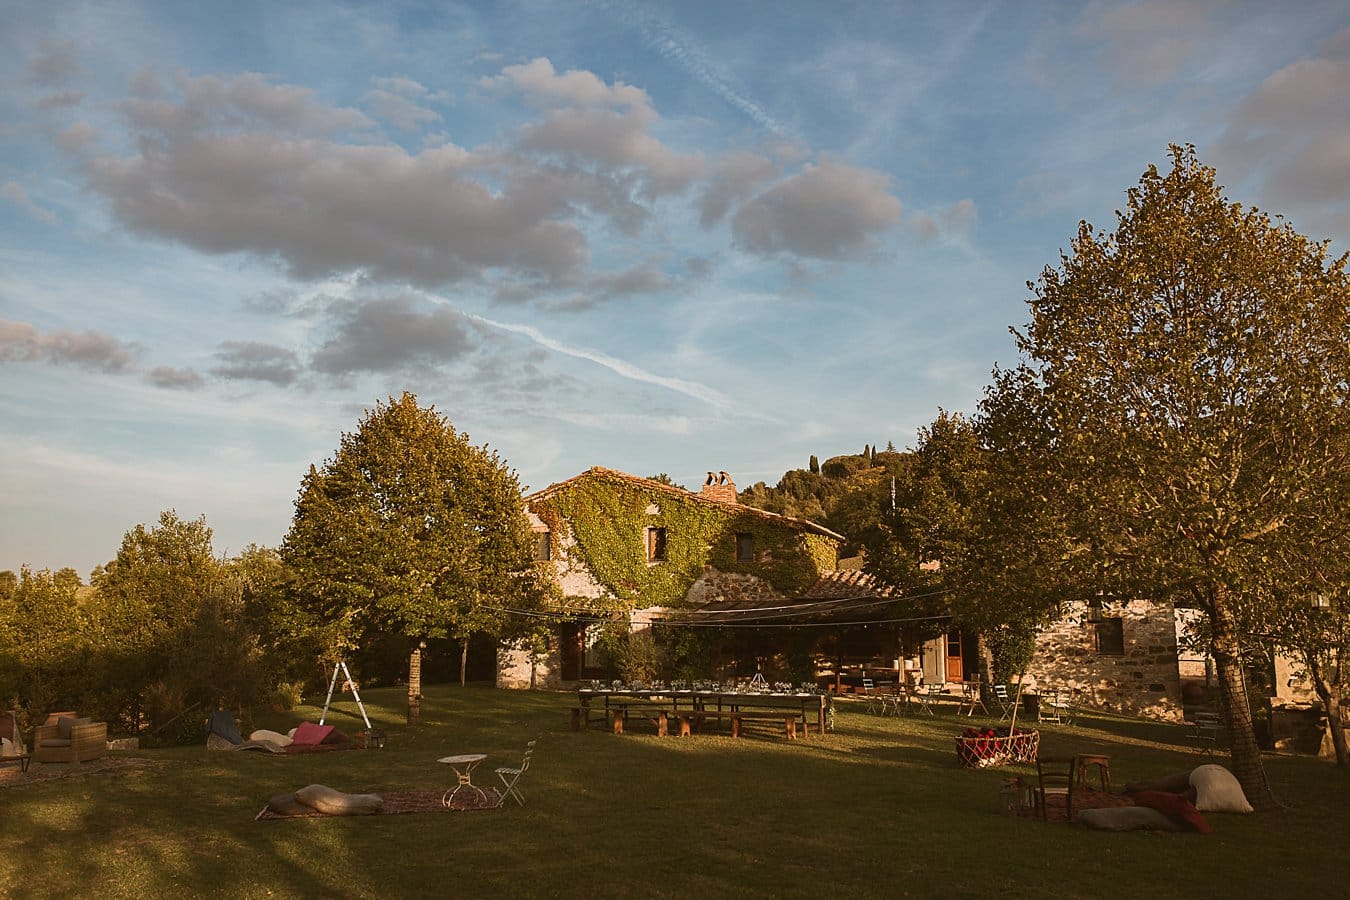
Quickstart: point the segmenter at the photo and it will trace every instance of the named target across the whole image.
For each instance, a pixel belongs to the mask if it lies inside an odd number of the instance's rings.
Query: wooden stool
[[[1077,784],[1086,787],[1089,767],[1096,767],[1102,791],[1110,793],[1111,789],[1110,766],[1110,756],[1103,754],[1077,754],[1075,758],[1075,780]]]

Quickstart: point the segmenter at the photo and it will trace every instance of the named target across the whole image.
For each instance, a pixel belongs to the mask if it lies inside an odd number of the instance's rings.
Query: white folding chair
[[[865,677],[862,680],[862,690],[867,700],[867,705],[866,710],[869,712],[876,712],[880,711],[884,712],[879,695],[875,692],[875,685],[873,679]]]
[[[494,770],[504,785],[498,806],[502,805],[508,797],[513,797],[523,808],[524,802],[523,795],[517,786],[520,779],[530,767],[533,753],[538,739],[528,741],[520,767],[499,767]]]
[[[1001,709],[1000,721],[1007,720],[1010,716],[1012,711],[1013,701],[1009,694],[1007,685],[1003,684],[995,684],[993,687],[996,699]]]

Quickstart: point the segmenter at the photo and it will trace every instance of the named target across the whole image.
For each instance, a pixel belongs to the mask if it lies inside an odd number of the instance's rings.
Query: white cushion
[[[1251,813],[1253,809],[1235,776],[1225,768],[1216,764],[1206,764],[1193,769],[1190,778],[1190,785],[1196,789],[1196,808],[1202,812],[1218,812]]]
[[[251,733],[248,739],[254,741],[269,741],[283,747],[287,746],[292,743],[292,738],[287,735],[264,729],[259,729]]]
[[[296,799],[308,806],[326,815],[366,815],[378,813],[382,806],[382,798],[374,794],[347,794],[320,784],[311,784],[296,792]]]

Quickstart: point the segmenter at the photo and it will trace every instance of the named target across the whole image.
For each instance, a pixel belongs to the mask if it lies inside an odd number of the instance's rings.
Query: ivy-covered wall
[[[797,594],[813,583],[822,572],[835,568],[838,548],[836,539],[813,532],[803,524],[733,504],[710,501],[692,493],[624,475],[592,470],[530,501],[530,508],[555,536],[555,546],[561,546],[566,534],[574,540],[568,554],[578,554],[592,576],[618,599],[636,606],[682,606],[691,587],[710,566],[721,572],[750,575],[763,579],[785,596]],[[666,529],[666,560],[648,563],[645,532],[650,526]],[[753,534],[754,561],[737,560],[736,533]]]

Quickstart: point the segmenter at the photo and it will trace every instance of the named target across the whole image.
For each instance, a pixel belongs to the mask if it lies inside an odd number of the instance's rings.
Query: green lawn
[[[163,761],[162,767],[135,775],[100,774],[0,789],[0,896],[67,896],[74,890],[105,896],[357,897],[532,896],[858,897],[944,896],[1172,897],[1223,890],[1241,896],[1329,896],[1350,879],[1350,857],[1341,848],[1350,828],[1350,775],[1313,759],[1270,756],[1266,766],[1283,810],[1259,816],[1210,815],[1215,834],[1103,833],[997,815],[1000,779],[1030,768],[964,770],[957,765],[951,739],[969,722],[951,718],[881,718],[842,703],[833,734],[789,742],[763,728],[736,742],[728,737],[657,738],[645,723],[627,735],[567,730],[568,695],[435,685],[427,690],[420,729],[402,725],[404,694],[391,688],[364,695],[373,718],[388,734],[387,749],[293,756],[209,751],[203,747],[137,751],[134,756]],[[436,758],[470,751],[490,754],[476,780],[495,783],[490,767],[518,762],[525,741],[542,733],[533,768],[522,783],[528,804],[494,811],[254,822],[267,796],[317,782],[354,792],[444,787],[453,774]],[[1043,729],[1043,752],[1110,752],[1116,785],[1191,767],[1204,759],[1183,747],[1180,727],[1102,717]],[[304,707],[290,714],[260,716],[253,726],[284,729],[318,711]],[[360,728],[348,697],[333,721],[352,733]]]

